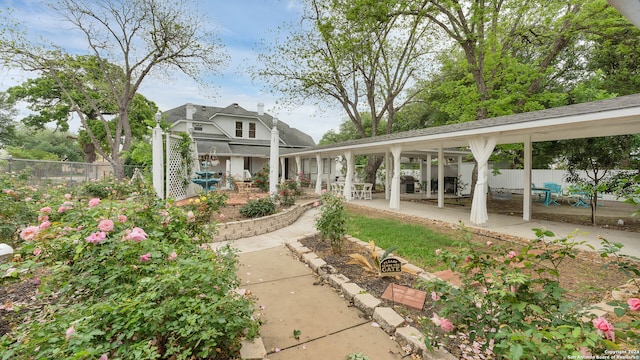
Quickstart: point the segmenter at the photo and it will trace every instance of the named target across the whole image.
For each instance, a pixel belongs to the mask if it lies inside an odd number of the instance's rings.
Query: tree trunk
[[[376,180],[376,174],[378,169],[382,162],[383,158],[382,157],[371,155],[373,156],[368,156],[367,163],[365,169],[366,177],[365,182],[372,183],[375,190]]]

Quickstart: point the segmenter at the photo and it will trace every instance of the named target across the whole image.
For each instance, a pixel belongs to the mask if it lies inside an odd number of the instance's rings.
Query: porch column
[[[343,194],[344,198],[348,201],[352,200],[352,193],[351,188],[353,184],[353,175],[355,171],[355,159],[353,151],[346,151],[344,155],[346,159],[347,163],[347,169],[345,179],[345,185],[343,190]]]
[[[296,169],[296,178],[295,176],[296,181],[299,181],[300,179],[300,175],[302,174],[301,165],[301,159],[300,155],[296,155],[295,157]]]
[[[432,188],[431,188],[432,168],[431,163],[432,165],[432,155],[428,153],[427,157],[426,182],[426,187],[427,197],[431,199]]]
[[[524,163],[523,186],[523,220],[527,221],[531,221],[531,206],[532,204],[531,193],[532,183],[531,185],[532,177],[532,147],[531,136],[527,135],[524,142]]]
[[[392,160],[390,154],[390,153],[387,149],[385,152],[385,199],[388,200],[390,199],[391,190],[392,164]]]
[[[400,210],[400,167],[401,145],[395,145],[390,148],[393,158],[393,177],[391,183],[390,209]]]
[[[315,193],[317,194],[321,194],[322,192],[322,180],[321,176],[322,172],[321,165],[321,157],[319,153],[317,153],[316,156],[317,171],[315,189]]]
[[[444,162],[445,162],[443,149],[443,145],[440,143],[438,150],[438,207],[443,209],[444,205],[444,191],[445,187],[444,178]]]
[[[153,130],[152,137],[152,172],[153,186],[156,192],[156,194],[160,199],[164,199],[164,169],[162,131],[159,125],[161,119],[161,115],[159,112],[156,116],[156,126]]]
[[[478,226],[487,223],[488,217],[486,203],[486,195],[488,183],[488,160],[494,149],[497,141],[496,135],[488,138],[484,137],[474,137],[469,140],[469,142],[472,153],[478,164],[478,178],[474,192],[474,196],[472,202],[470,221]]]

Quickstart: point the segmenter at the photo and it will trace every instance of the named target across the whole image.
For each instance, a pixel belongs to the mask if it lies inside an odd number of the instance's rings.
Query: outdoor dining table
[[[539,192],[544,193],[544,202],[545,206],[548,206],[549,204],[554,202],[551,197],[551,189],[547,188],[532,187],[532,191],[536,191]]]

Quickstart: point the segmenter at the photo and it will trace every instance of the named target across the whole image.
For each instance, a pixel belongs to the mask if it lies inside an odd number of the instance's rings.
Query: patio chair
[[[361,198],[365,200],[372,200],[372,192],[373,184],[371,183],[365,183],[361,192]]]
[[[352,184],[351,187],[351,195],[352,199],[360,199],[362,195],[361,194],[361,190],[358,189],[355,184]]]
[[[559,201],[562,199],[563,193],[561,185],[554,183],[550,182],[546,182],[542,185],[546,188],[550,190],[550,195],[546,205],[552,204],[555,205],[560,205]]]

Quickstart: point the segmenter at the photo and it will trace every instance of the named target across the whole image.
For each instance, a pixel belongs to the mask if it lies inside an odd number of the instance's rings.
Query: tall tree
[[[4,92],[0,92],[0,149],[4,146],[14,137],[15,129],[15,123],[14,118],[16,114],[15,103],[10,100],[10,96]]]
[[[75,137],[68,133],[51,129],[36,129],[30,128],[24,125],[16,126],[16,130],[12,138],[7,144],[7,149],[8,153],[17,158],[42,160],[69,161],[77,162],[82,161],[83,157],[82,153]]]
[[[289,102],[312,100],[323,102],[334,102],[340,106],[354,125],[361,138],[383,134],[391,132],[395,114],[413,95],[404,92],[408,84],[415,80],[421,66],[429,55],[430,48],[425,44],[430,37],[429,27],[420,16],[408,16],[401,14],[407,5],[396,0],[306,0],[306,9],[301,28],[275,44],[267,51],[260,55],[261,67],[253,71],[256,77],[266,78],[272,90],[285,94]],[[367,181],[375,183],[375,172],[382,159],[370,156],[367,165]],[[365,110],[371,117],[371,134],[366,132],[362,114]],[[386,119],[386,126],[381,128],[382,121]]]
[[[36,47],[17,32],[9,33],[15,38],[4,37],[0,42],[0,51],[8,64],[17,64],[27,71],[36,71],[54,80],[71,105],[71,111],[75,112],[96,149],[113,167],[116,178],[122,178],[124,173],[122,154],[129,150],[133,138],[129,116],[129,109],[135,95],[144,79],[153,72],[165,73],[171,69],[177,69],[197,80],[201,80],[200,73],[204,70],[213,71],[223,64],[226,58],[218,44],[218,39],[208,32],[204,17],[186,1],[178,0],[169,1],[151,0],[102,0],[98,1],[60,0],[51,6],[61,17],[84,36],[91,56],[95,58],[95,71],[87,71],[86,67],[74,63],[75,58],[63,50],[60,46]],[[87,81],[98,73],[104,78],[104,92],[116,107],[113,114],[117,118],[113,133],[108,130],[110,117],[102,111],[99,100],[92,97],[93,90],[87,86]],[[86,112],[76,100],[80,95],[102,124],[109,142],[109,149],[104,149],[90,128]]]

